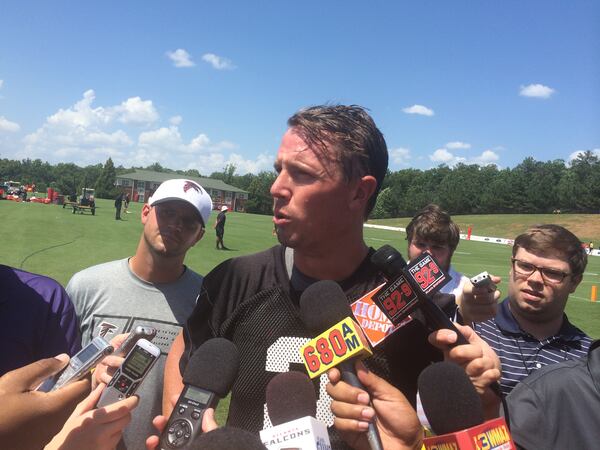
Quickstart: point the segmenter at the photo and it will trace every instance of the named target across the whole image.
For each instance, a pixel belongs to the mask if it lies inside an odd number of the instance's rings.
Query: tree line
[[[570,212],[600,213],[600,159],[590,151],[582,152],[567,166],[563,160],[539,161],[529,157],[513,168],[499,168],[493,164],[485,166],[462,164],[451,167],[443,165],[428,170],[406,169],[387,173],[371,218],[405,217],[411,216],[428,203],[437,203],[451,214],[534,213]],[[96,196],[100,198],[114,198],[116,191],[114,184],[116,175],[136,169],[142,169],[175,174],[180,176],[203,177],[197,170],[172,170],[155,163],[146,167],[115,167],[110,157],[104,165],[100,164],[81,167],[71,163],[50,164],[37,159],[12,160],[0,159],[0,181],[10,180],[36,184],[37,190],[42,192],[51,187],[66,195],[78,192],[84,187],[96,188]],[[237,175],[235,165],[228,164],[221,172],[213,172],[208,176],[249,192],[246,210],[253,213],[271,214],[273,208],[269,190],[277,175],[273,172],[265,171],[258,174]]]

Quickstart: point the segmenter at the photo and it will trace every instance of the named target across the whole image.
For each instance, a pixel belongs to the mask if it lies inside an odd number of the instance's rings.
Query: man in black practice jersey
[[[255,432],[270,425],[265,404],[265,390],[270,379],[278,373],[293,370],[304,370],[298,349],[312,337],[300,319],[298,303],[301,292],[314,281],[326,279],[338,282],[351,302],[383,282],[383,277],[369,260],[374,250],[366,245],[363,238],[363,225],[374,205],[387,169],[388,153],[384,138],[367,112],[361,106],[313,106],[290,117],[275,163],[278,176],[270,190],[274,200],[274,220],[280,245],[260,253],[231,259],[220,264],[206,276],[194,311],[170,352],[165,371],[164,414],[170,414],[170,399],[182,389],[181,375],[192,352],[207,339],[218,336],[232,340],[240,350],[241,360],[239,374],[232,390],[228,424]],[[426,327],[414,319],[397,331],[375,349],[374,356],[365,361],[368,367],[403,391],[411,402],[415,404],[417,376],[431,361],[441,359],[441,353],[428,344]],[[324,374],[314,385],[318,391],[317,418],[331,425],[330,399],[325,390],[327,379]],[[347,448],[333,434],[333,448]]]

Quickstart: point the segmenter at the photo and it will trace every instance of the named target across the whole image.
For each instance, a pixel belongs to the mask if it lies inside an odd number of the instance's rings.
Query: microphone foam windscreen
[[[391,246],[386,244],[379,248],[371,257],[371,262],[389,278],[399,276],[401,271],[407,264],[400,252]]]
[[[198,347],[192,355],[184,372],[183,377],[184,384],[188,384],[214,393],[222,398],[226,396],[230,390],[237,376],[239,365],[239,353],[237,347],[229,340],[222,338],[214,338],[208,340]]]
[[[205,450],[266,450],[266,448],[258,436],[248,431],[233,427],[225,426],[203,434],[195,441],[193,448]]]
[[[314,283],[304,290],[300,298],[300,305],[301,317],[306,327],[312,332],[317,334],[326,330],[347,317],[354,317],[345,294],[336,282],[328,280],[323,280]]]
[[[484,422],[483,410],[479,396],[467,375],[461,367],[456,364],[448,362],[440,362],[431,365],[424,369],[418,378],[418,386],[419,394],[424,411],[434,432],[439,435],[450,433],[476,426]]]
[[[316,396],[314,387],[308,376],[300,372],[290,371],[291,372],[281,373],[272,378],[267,386],[266,393],[266,400],[269,417],[274,426],[307,416],[316,417]]]

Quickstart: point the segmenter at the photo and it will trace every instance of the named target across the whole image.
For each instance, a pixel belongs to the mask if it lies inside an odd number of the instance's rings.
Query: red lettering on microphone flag
[[[372,346],[377,345],[398,329],[412,321],[410,315],[396,326],[394,326],[384,313],[373,301],[373,296],[387,283],[382,284],[366,294],[351,304],[352,311],[357,323],[358,323]]]

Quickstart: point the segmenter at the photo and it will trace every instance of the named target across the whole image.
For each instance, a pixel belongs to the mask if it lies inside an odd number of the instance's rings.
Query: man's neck
[[[335,251],[303,252],[298,250],[294,250],[294,264],[299,271],[306,276],[319,280],[328,280],[341,281],[350,277],[358,268],[368,253],[369,249],[362,239],[356,245],[340,248]]]
[[[559,332],[563,322],[563,316],[558,317],[546,322],[532,321],[520,315],[516,312],[509,306],[514,317],[518,323],[521,329],[537,339],[541,341],[555,335]]]
[[[181,276],[185,269],[183,262],[184,257],[166,257],[162,255],[158,255],[150,251],[147,247],[142,237],[135,254],[129,261],[129,266],[136,276],[147,282],[164,284],[165,283],[171,283],[177,281]]]

